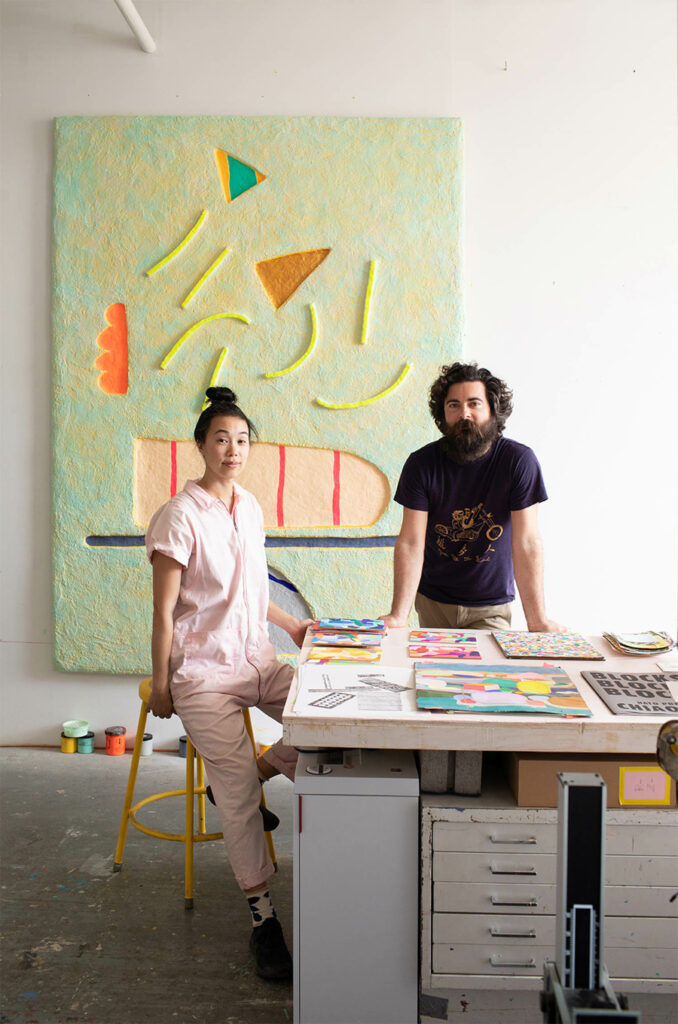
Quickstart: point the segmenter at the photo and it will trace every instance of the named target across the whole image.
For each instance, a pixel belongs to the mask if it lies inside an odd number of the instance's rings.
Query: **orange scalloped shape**
[[[98,385],[106,394],[124,395],[128,389],[128,333],[125,304],[118,302],[109,305],[105,311],[105,318],[108,325],[97,337],[97,344],[103,351],[95,361],[95,367],[101,370]]]

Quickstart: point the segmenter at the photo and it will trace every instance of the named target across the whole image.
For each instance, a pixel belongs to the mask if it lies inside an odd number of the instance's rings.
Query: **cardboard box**
[[[508,780],[517,802],[520,807],[557,807],[558,797],[557,773],[562,772],[599,773],[607,785],[607,806],[611,808],[630,807],[676,807],[676,783],[660,768],[652,755],[601,755],[593,758],[589,755],[567,754],[518,753],[507,754]]]

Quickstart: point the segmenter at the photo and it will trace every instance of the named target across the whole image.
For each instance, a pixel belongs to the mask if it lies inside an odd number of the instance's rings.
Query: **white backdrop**
[[[52,117],[71,114],[233,114],[411,116],[461,116],[465,122],[466,153],[465,274],[465,353],[512,382],[517,406],[506,433],[536,448],[551,496],[540,514],[546,549],[547,604],[550,615],[585,633],[610,628],[676,630],[676,527],[675,420],[677,300],[676,189],[676,16],[674,0],[248,0],[138,0],[137,6],[159,48],[153,56],[140,51],[112,0],[2,0],[2,480],[3,484],[2,681],[2,743],[57,744],[61,720],[83,716],[100,735],[105,725],[124,724],[133,732],[138,710],[133,679],[62,674],[52,670],[50,574],[50,286]],[[176,720],[153,724],[159,745],[171,744],[182,729]]]

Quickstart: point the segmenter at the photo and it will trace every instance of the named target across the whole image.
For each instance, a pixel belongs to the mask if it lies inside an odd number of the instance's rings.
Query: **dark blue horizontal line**
[[[357,537],[307,537],[266,537],[266,548],[306,547],[327,548],[369,548],[394,547],[397,536]]]
[[[88,546],[97,547],[141,547],[145,546],[145,536],[105,535],[91,535],[86,537],[86,542]]]
[[[289,537],[267,537],[265,543],[267,548],[311,547],[316,548],[375,548],[394,547],[397,538],[393,536],[355,537],[321,537],[315,536]],[[93,547],[143,547],[145,543],[145,536],[123,535],[91,535],[85,538],[87,545]]]

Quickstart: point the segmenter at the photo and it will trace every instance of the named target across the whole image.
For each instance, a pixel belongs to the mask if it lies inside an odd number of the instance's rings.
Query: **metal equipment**
[[[642,1015],[628,1009],[626,997],[615,995],[603,962],[604,937],[605,831],[606,786],[598,773],[559,773],[557,914],[556,921],[556,961],[546,960],[544,966],[544,987],[540,997],[544,1024],[639,1024]]]

